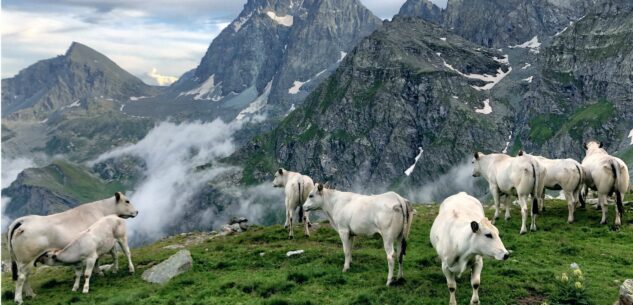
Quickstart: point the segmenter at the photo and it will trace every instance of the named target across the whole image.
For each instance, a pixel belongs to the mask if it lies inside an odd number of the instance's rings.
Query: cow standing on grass
[[[289,238],[294,238],[293,229],[293,218],[295,209],[299,206],[299,223],[304,222],[305,235],[309,237],[310,235],[309,227],[311,226],[308,212],[304,212],[303,206],[314,186],[313,180],[308,176],[295,172],[288,171],[282,168],[280,168],[275,174],[273,182],[272,181],[273,187],[283,187],[285,195],[285,203],[286,213],[285,228],[288,228],[289,232]]]
[[[118,268],[118,259],[116,255],[116,248],[115,244],[118,243],[123,251],[127,259],[129,272],[133,273],[134,269],[129,248],[128,246],[125,221],[121,218],[115,215],[110,215],[100,219],[83,232],[72,242],[62,249],[52,249],[44,253],[40,259],[45,263],[51,265],[58,264],[75,265],[75,281],[72,291],[77,291],[79,287],[82,267],[85,267],[83,293],[89,293],[89,284],[93,269],[99,257],[107,253],[112,253],[115,259],[114,263],[115,273]]]
[[[403,257],[406,252],[407,241],[412,221],[411,217],[413,211],[410,202],[393,192],[370,196],[328,189],[317,183],[304,206],[306,211],[323,210],[331,225],[338,233],[342,241],[345,258],[343,272],[349,270],[352,259],[351,253],[353,237],[357,235],[372,236],[377,233],[381,234],[388,261],[388,276],[386,284],[388,286],[392,283],[395,255],[398,259],[399,266],[398,279],[403,278]],[[394,242],[396,246],[394,254]]]
[[[473,176],[476,177],[482,176],[488,181],[490,190],[494,200],[495,208],[493,223],[499,216],[500,195],[506,195],[506,204],[505,217],[507,221],[510,217],[510,209],[511,203],[509,199],[510,195],[517,195],[521,209],[522,219],[520,234],[528,233],[526,225],[528,209],[528,196],[532,194],[533,202],[531,212],[531,230],[536,232],[536,217],[538,213],[539,201],[542,201],[543,196],[544,182],[546,171],[534,157],[527,155],[515,157],[511,157],[505,154],[492,154],[486,155],[480,152],[474,153],[473,166]]]
[[[586,156],[582,162],[586,175],[585,180],[588,187],[598,192],[598,201],[602,210],[602,215],[601,224],[606,224],[607,212],[607,197],[615,193],[616,205],[615,229],[619,228],[621,224],[621,218],[624,210],[622,199],[623,194],[628,190],[629,184],[629,175],[627,166],[621,159],[611,156],[602,148],[604,144],[593,141],[585,144]]]
[[[85,204],[63,212],[46,216],[31,215],[16,219],[8,228],[8,249],[11,257],[13,278],[16,282],[15,302],[19,304],[23,302],[22,294],[24,289],[27,296],[35,296],[29,284],[28,277],[34,269],[36,260],[48,249],[57,248],[63,248],[71,242],[84,230],[101,218],[108,215],[116,215],[124,218],[135,217],[139,212],[122,193],[118,192],[113,197]]]
[[[456,305],[456,276],[460,276],[469,266],[471,270],[471,284],[473,291],[470,304],[479,304],[478,290],[480,286],[480,277],[483,266],[483,256],[493,257],[498,260],[505,260],[510,256],[500,238],[498,229],[486,218],[481,203],[475,198],[462,192],[445,199],[440,207],[438,215],[434,221],[430,233],[430,240],[442,263],[442,270],[446,278],[450,294],[449,305]]]
[[[544,185],[545,188],[551,190],[562,190],[568,205],[568,223],[572,223],[574,220],[574,214],[576,206],[580,203],[584,206],[580,193],[584,183],[584,171],[581,164],[575,160],[571,159],[550,159],[540,156],[534,156],[546,170]],[[524,151],[520,151],[518,156],[525,155]],[[542,200],[544,201],[544,191]],[[541,206],[539,210],[543,210]]]

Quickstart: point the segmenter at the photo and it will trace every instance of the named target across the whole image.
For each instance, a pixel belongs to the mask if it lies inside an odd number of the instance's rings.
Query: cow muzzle
[[[508,252],[503,252],[495,256],[496,261],[497,260],[501,260],[505,261],[506,260],[510,257],[510,253]]]

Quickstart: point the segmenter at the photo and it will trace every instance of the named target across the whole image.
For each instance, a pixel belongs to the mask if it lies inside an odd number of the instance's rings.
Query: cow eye
[[[130,203],[130,201],[128,200],[126,200],[126,203]]]
[[[314,196],[315,195],[311,194],[310,193],[309,198],[313,198]]]
[[[493,237],[491,233],[487,233],[489,234],[485,234],[486,237],[492,239]]]

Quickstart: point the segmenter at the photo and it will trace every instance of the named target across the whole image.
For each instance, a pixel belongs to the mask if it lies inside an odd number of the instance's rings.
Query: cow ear
[[[323,190],[323,184],[318,184],[318,187],[317,188],[319,192],[322,192]]]
[[[523,156],[524,155],[524,151],[522,150],[521,149],[518,153],[518,156]]]
[[[278,170],[279,175],[283,175],[283,170],[284,169],[280,168]]]
[[[603,143],[602,140],[599,144],[599,148],[603,148]]]
[[[117,202],[119,201],[121,197],[121,193],[120,192],[116,192],[115,195],[115,201]]]
[[[479,230],[479,225],[476,221],[472,221],[471,224],[471,228],[473,232],[473,233],[477,233]]]
[[[480,157],[478,152],[476,152],[474,153],[474,157],[477,161],[479,158]]]

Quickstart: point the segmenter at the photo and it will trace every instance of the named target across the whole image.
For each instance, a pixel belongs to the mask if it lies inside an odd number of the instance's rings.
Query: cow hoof
[[[288,227],[287,223],[285,226],[284,224],[284,229],[287,229]]]
[[[614,225],[613,227],[613,231],[619,231],[620,229],[620,225]]]
[[[601,220],[600,225],[605,225],[606,223],[606,221],[602,221]]]
[[[520,233],[520,235],[523,235],[527,233],[527,230],[521,230]]]
[[[505,217],[504,219],[506,222],[510,220],[512,218],[508,216],[509,217]]]

